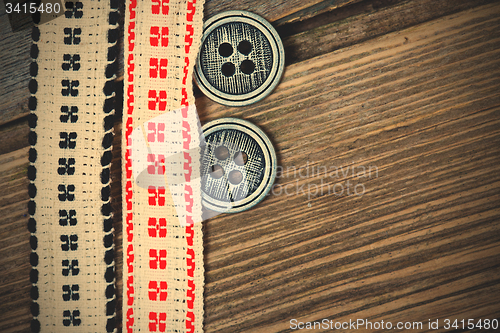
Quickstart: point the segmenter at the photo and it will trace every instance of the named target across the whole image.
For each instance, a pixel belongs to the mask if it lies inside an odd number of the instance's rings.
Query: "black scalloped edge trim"
[[[102,142],[102,146],[105,150],[101,158],[101,182],[103,186],[101,192],[101,199],[103,203],[101,208],[101,212],[103,216],[103,229],[105,233],[103,241],[105,249],[104,261],[107,266],[104,277],[107,283],[105,294],[107,299],[106,308],[107,323],[106,326],[106,332],[114,332],[116,329],[116,298],[114,256],[114,233],[111,203],[110,170],[112,158],[112,145],[114,136],[113,132],[115,107],[116,103],[115,82],[118,64],[117,58],[118,54],[118,47],[117,42],[119,34],[119,0],[110,0],[109,25],[115,27],[108,30],[108,42],[109,44],[107,58],[108,63],[105,70],[105,76],[107,80],[103,89],[106,99],[103,105],[103,111],[106,115],[103,124],[105,132]]]
[[[31,322],[31,332],[40,332],[40,323],[38,319],[39,312],[39,305],[37,301],[39,296],[38,285],[38,256],[37,251],[38,240],[36,234],[37,225],[34,216],[36,209],[35,199],[37,190],[34,182],[36,178],[36,168],[34,164],[37,158],[37,152],[36,148],[37,138],[37,134],[35,130],[37,125],[37,114],[36,116],[37,100],[36,95],[38,84],[36,79],[38,72],[38,65],[37,60],[39,52],[37,43],[39,40],[40,32],[37,26],[34,26],[32,30],[32,42],[30,54],[32,59],[30,66],[30,74],[31,78],[29,82],[29,90],[31,94],[28,104],[30,112],[28,119],[30,130],[28,140],[30,146],[29,153],[29,160],[30,164],[27,172],[29,181],[28,190],[30,199],[28,203],[28,212],[30,216],[27,227],[30,233],[30,245],[31,249],[30,258],[30,263],[32,267],[30,274],[30,281],[32,285],[30,292],[32,302],[30,307],[33,318]]]

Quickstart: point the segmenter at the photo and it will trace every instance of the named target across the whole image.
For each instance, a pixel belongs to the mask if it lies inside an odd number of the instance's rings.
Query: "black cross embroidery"
[[[71,273],[72,274],[70,275],[75,276],[79,274],[78,261],[79,260],[72,260],[70,265],[70,263],[69,260],[62,260],[62,266],[66,268],[63,268],[62,271],[62,275],[65,276],[69,276],[70,271]]]
[[[64,71],[68,71],[69,69],[73,68],[73,71],[78,71],[80,68],[80,62],[79,64],[80,59],[80,55],[78,54],[71,55],[69,54],[64,54],[63,57],[63,61],[62,68]]]
[[[74,168],[75,163],[75,159],[73,158],[67,158],[69,159],[63,158],[59,158],[59,163],[60,167],[58,169],[58,174],[61,175],[67,174],[69,175],[73,175],[75,172],[75,166]]]
[[[58,187],[58,189],[60,192],[58,196],[59,200],[62,201],[74,201],[75,196],[73,192],[75,191],[75,186],[73,185],[69,185],[59,184]]]
[[[69,221],[69,225],[72,226],[76,225],[77,224],[76,211],[74,210],[68,210],[70,211],[64,210],[59,210],[59,217],[60,215],[59,224],[62,226],[67,226]]]
[[[76,142],[77,134],[76,132],[72,132],[68,133],[66,132],[60,132],[60,138],[59,147],[62,149],[74,149],[76,146]]]
[[[79,319],[80,313],[80,311],[79,310],[75,310],[71,312],[70,310],[65,310],[63,313],[64,318],[63,323],[64,326],[70,326],[72,323],[74,327],[75,326],[79,326],[81,323],[81,319]]]
[[[83,11],[79,10],[83,8],[83,3],[79,1],[75,3],[68,0],[65,4],[66,9],[65,13],[65,17],[68,18],[72,18],[73,16],[76,18],[82,18],[83,14]]]
[[[64,28],[64,34],[68,36],[64,37],[64,43],[67,45],[76,45],[80,44],[81,40],[81,38],[79,37],[77,37],[81,35],[81,28],[77,28],[73,29],[69,28]]]
[[[62,91],[61,89],[62,96],[70,96],[68,95],[74,96],[72,97],[78,96],[78,89],[75,88],[79,86],[79,81],[77,80],[71,80],[73,81],[67,80],[62,80],[61,83],[63,87]]]
[[[76,234],[68,236],[69,235],[61,235],[60,238],[61,242],[62,240],[61,249],[64,251],[69,251],[71,248],[71,251],[73,251],[77,250],[78,246],[77,240],[78,242],[78,237]]]
[[[67,123],[69,119],[71,123],[76,123],[78,119],[78,115],[76,114],[78,111],[78,107],[76,106],[71,106],[70,108],[67,106],[62,106],[61,108],[61,112],[63,113],[60,117],[60,121],[66,123]]]
[[[73,301],[79,300],[79,285],[77,284],[75,285],[64,285],[62,286],[63,294],[63,299],[64,301],[75,300]]]

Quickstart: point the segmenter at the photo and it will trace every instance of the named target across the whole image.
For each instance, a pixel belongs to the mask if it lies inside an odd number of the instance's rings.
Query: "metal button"
[[[200,90],[209,98],[221,104],[232,106],[238,106],[249,105],[262,99],[268,95],[280,81],[284,67],[284,49],[281,39],[271,24],[258,15],[244,11],[227,11],[214,16],[205,23],[202,39],[195,72],[195,79]]]
[[[276,175],[277,160],[274,148],[267,136],[256,126],[247,121],[234,118],[223,118],[208,123],[202,127],[206,145],[202,150],[201,165],[201,176],[202,202],[205,207],[217,212],[239,212],[250,208],[262,200],[267,194],[273,185]]]

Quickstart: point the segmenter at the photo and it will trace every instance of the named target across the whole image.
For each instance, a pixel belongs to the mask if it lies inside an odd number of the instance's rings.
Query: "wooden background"
[[[196,102],[202,123],[221,117],[240,117],[261,126],[274,142],[282,169],[273,194],[253,209],[234,215],[221,215],[204,222],[205,263],[205,332],[289,332],[291,318],[302,322],[326,319],[336,322],[363,319],[373,322],[423,322],[426,332],[428,320],[439,320],[441,332],[445,319],[494,319],[500,316],[500,2],[483,0],[308,0],[213,0],[206,2],[205,17],[230,9],[244,9],[260,14],[275,25],[285,44],[287,64],[282,82],[268,98],[249,107],[231,108],[215,104],[197,92]],[[27,208],[27,113],[30,30],[12,32],[2,3],[0,7],[0,183],[0,332],[25,332],[29,330],[29,240]],[[115,124],[113,188],[117,252],[116,257],[120,301],[122,282],[120,163],[120,115]]]

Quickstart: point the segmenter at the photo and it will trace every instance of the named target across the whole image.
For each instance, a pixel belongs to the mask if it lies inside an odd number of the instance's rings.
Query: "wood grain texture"
[[[29,94],[28,88],[29,74],[29,65],[31,61],[30,55],[31,37],[31,31],[27,29],[22,29],[13,33],[8,16],[5,11],[5,6],[3,0],[0,4],[0,67],[2,71],[2,75],[0,75],[0,126],[5,123],[23,116],[29,112],[27,105],[27,101]]]
[[[196,102],[202,123],[221,117],[245,118],[260,126],[274,142],[282,169],[273,194],[249,211],[233,215],[222,215],[205,222],[205,332],[289,332],[292,317],[304,322],[326,318],[338,322],[361,319],[377,322],[422,321],[426,332],[428,319],[452,319],[499,318],[500,274],[500,174],[500,1],[464,9],[440,18],[430,15],[430,21],[390,33],[384,32],[377,38],[354,42],[345,47],[287,66],[282,82],[269,97],[251,107],[227,108],[200,96]],[[3,188],[0,201],[0,332],[27,332],[29,325],[29,234],[27,230],[27,147],[0,155],[0,178]],[[121,124],[117,122],[112,169],[112,192],[116,234],[116,262],[119,275],[122,269],[120,160]],[[392,15],[402,19],[423,1],[409,1]],[[120,311],[122,283],[120,278],[117,282]],[[367,13],[356,16],[366,26]],[[356,187],[364,190],[363,195],[351,195]],[[356,24],[350,18],[345,25]],[[351,196],[345,192],[349,185]]]
[[[310,0],[306,1],[294,0],[278,0],[274,1],[262,0],[243,0],[235,1],[213,0],[209,0],[205,2],[204,15],[206,19],[218,13],[229,10],[243,10],[250,11],[263,17],[270,22],[275,22],[275,26],[300,21],[334,9],[363,1],[361,0]]]
[[[343,8],[331,13],[322,14],[298,24],[285,26],[280,29],[285,49],[287,65],[306,60],[312,57],[317,56],[356,44],[372,38],[420,24],[427,21],[461,11],[489,3],[494,2],[490,0],[471,1],[467,0],[445,1],[423,0],[411,1],[382,0],[378,1],[367,1]],[[294,31],[298,26],[300,30]]]
[[[0,126],[27,116],[29,112],[27,105],[28,96],[29,64],[31,60],[29,53],[31,42],[31,31],[27,29],[20,29],[13,32],[3,2],[0,2],[0,57],[0,66],[8,75],[1,75],[0,81]],[[204,14],[206,18],[227,10],[247,10],[255,13],[278,25],[299,21],[323,13],[361,1],[362,0],[320,0],[304,1],[296,0],[292,1],[282,0],[271,1],[263,0],[256,1],[250,0],[229,1],[225,0],[210,0],[205,2]],[[123,77],[123,59],[119,63],[120,71],[118,76]],[[123,31],[118,43],[121,49],[123,45]],[[123,26],[123,19],[124,1],[121,10],[122,15],[121,26]]]
[[[0,288],[0,332],[25,332],[29,331],[30,315],[30,302],[29,293],[30,289],[29,274],[31,267],[29,261],[29,254],[31,250],[29,244],[29,233],[27,229],[28,214],[27,205],[29,198],[27,191],[28,182],[27,175],[27,160],[28,148],[26,147],[9,153],[0,155],[0,184],[2,184],[2,191],[0,195],[0,258]]]
[[[206,331],[211,332],[273,332],[290,331],[289,320],[295,318],[304,321],[327,319],[338,321],[363,318],[375,321],[423,321],[450,318],[498,318],[499,272],[499,253],[500,179],[498,175],[500,120],[499,68],[500,62],[499,7],[498,3],[443,18],[287,67],[284,80],[275,92],[260,104],[247,108],[227,109],[203,99],[197,101],[202,121],[227,116],[242,117],[262,126],[275,143],[284,170],[302,170],[302,175],[286,172],[277,182],[282,188],[288,184],[292,195],[273,195],[253,210],[233,216],[219,216],[205,224],[206,268]],[[333,178],[326,174],[302,176],[321,167],[375,166],[379,176],[359,178],[350,174]],[[366,192],[362,196],[327,193],[336,184],[348,185],[365,185]],[[306,190],[297,194],[303,184]]]

